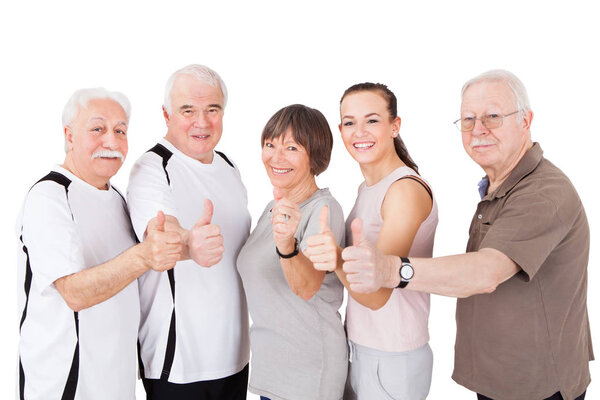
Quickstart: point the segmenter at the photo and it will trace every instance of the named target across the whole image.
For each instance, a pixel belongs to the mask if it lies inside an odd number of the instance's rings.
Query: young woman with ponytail
[[[383,84],[361,83],[347,89],[341,99],[341,122],[339,127],[346,149],[359,164],[365,180],[360,186],[355,204],[346,222],[346,246],[367,239],[384,253],[405,257],[431,257],[436,226],[438,221],[436,204],[429,185],[419,176],[417,166],[411,158],[399,134],[401,120],[397,113],[396,96]],[[350,293],[346,311],[346,328],[350,350],[350,363],[345,399],[425,399],[430,387],[433,357],[428,341],[429,294],[417,292],[383,288],[373,293],[363,294],[353,292],[342,268],[341,248],[327,239],[329,235],[325,232],[310,239],[308,253],[313,261],[336,259],[331,266],[323,269],[333,269]],[[315,267],[320,268],[317,261]]]

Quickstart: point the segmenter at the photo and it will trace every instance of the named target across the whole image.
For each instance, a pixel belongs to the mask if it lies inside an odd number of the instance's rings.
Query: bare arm
[[[291,258],[280,258],[280,263],[285,277],[291,290],[297,295],[305,300],[310,299],[320,288],[325,276],[325,272],[316,270],[311,262],[301,250],[297,255]],[[272,210],[272,215],[273,235],[277,248],[281,254],[289,254],[293,252],[295,240],[294,235],[297,229],[301,216],[299,206],[284,198],[279,198],[276,195],[276,202]]]
[[[119,292],[134,280],[148,270],[152,269],[160,271],[172,268],[180,258],[182,249],[181,238],[179,234],[172,232],[164,232],[164,215],[160,212],[161,217],[153,218],[148,225],[148,234],[144,241],[132,247],[113,259],[102,264],[57,279],[54,284],[57,289],[69,307],[76,312],[105,301]]]
[[[414,240],[416,234],[421,224],[429,215],[433,206],[432,199],[420,183],[406,179],[397,181],[390,186],[382,203],[381,212],[383,223],[377,239],[376,248],[384,254],[399,256],[407,256]],[[335,271],[347,289],[350,295],[363,306],[376,310],[385,305],[392,293],[394,286],[381,288],[374,292],[366,294],[353,291],[350,287],[346,274],[341,268]]]
[[[520,269],[516,263],[500,251],[490,248],[485,248],[476,252],[428,259],[411,259],[415,273],[414,277],[406,288],[412,290],[420,291],[461,298],[473,295],[492,292],[502,283],[517,273]]]
[[[455,297],[468,297],[476,294],[491,293],[502,283],[517,273],[520,269],[518,265],[502,252],[491,248],[485,248],[476,252],[428,259],[424,258],[410,258],[415,274],[405,290],[410,290],[426,292]],[[399,282],[400,259],[396,256],[384,255],[367,242],[363,242],[358,246],[352,246],[345,249],[342,254],[345,261],[343,269],[351,273],[349,280],[353,290],[368,293],[383,287],[395,287]],[[376,271],[374,276],[364,273],[370,270]]]

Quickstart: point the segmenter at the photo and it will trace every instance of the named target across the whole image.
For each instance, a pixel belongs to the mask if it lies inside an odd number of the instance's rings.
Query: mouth
[[[366,151],[372,148],[375,144],[375,142],[355,142],[357,143],[353,143],[353,146],[356,150],[361,151]]]
[[[209,138],[211,136],[209,135],[191,135],[192,138],[196,140],[205,140]]]
[[[292,171],[294,169],[290,168],[276,168],[271,166],[271,171],[276,175],[283,175],[288,173]]]

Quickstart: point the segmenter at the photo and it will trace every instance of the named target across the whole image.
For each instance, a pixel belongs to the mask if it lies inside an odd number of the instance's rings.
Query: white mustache
[[[122,153],[118,151],[114,150],[101,150],[92,154],[92,159],[99,158],[120,158],[121,162],[125,161],[124,160],[124,157]]]
[[[485,138],[481,138],[473,137],[470,143],[470,147],[480,146],[485,145],[492,145],[496,143]]]

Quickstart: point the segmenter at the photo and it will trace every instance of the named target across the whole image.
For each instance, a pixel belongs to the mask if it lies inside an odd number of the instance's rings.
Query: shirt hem
[[[479,393],[491,398],[498,399],[507,399],[509,398],[514,400],[535,398],[539,398],[543,399],[551,396],[555,393],[561,391],[561,389],[557,387],[553,389],[548,393],[538,392],[532,393],[534,394],[529,393],[521,397],[515,397],[514,395],[504,396],[497,392],[493,392],[479,386],[471,383],[468,379],[464,379],[460,376],[453,374],[452,379],[458,384],[474,392]],[[580,393],[576,393],[572,395],[572,399],[584,393],[591,382],[591,379],[588,379],[586,383],[582,385],[584,387],[580,389]]]
[[[198,373],[178,374],[171,372],[168,382],[172,383],[183,384],[192,383],[202,381],[212,380],[225,378],[240,372],[249,362],[249,360],[241,363],[234,367],[222,370]],[[162,368],[158,373],[152,370],[145,371],[145,379],[161,379]]]

